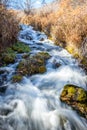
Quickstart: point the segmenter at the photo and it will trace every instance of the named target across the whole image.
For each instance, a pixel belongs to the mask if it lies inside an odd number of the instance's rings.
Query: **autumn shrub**
[[[16,42],[17,36],[19,30],[18,26],[18,22],[14,16],[13,13],[8,10],[2,5],[0,5],[0,51],[9,46]]]
[[[75,51],[75,47],[77,50],[77,48],[80,49],[82,42],[87,35],[87,7],[86,9],[87,3],[79,5],[78,3],[77,6],[73,6],[73,4],[74,4],[72,0],[70,1],[71,0],[66,0],[66,2],[62,1],[60,4],[60,8],[58,14],[59,16],[55,24],[53,24],[57,26],[54,26],[54,29],[52,29],[51,33],[54,34],[56,41],[59,40],[62,42],[67,43],[66,45],[70,47],[73,47]]]

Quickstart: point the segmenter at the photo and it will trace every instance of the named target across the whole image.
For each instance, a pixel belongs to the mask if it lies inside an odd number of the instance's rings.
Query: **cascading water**
[[[17,55],[18,59],[15,64],[8,65],[7,67],[0,68],[1,71],[5,70],[5,71],[4,75],[8,78],[5,79],[7,79],[4,83],[4,85],[8,87],[7,88],[5,94],[0,94],[0,130],[86,130],[87,128],[86,120],[80,116],[68,106],[60,102],[60,94],[65,84],[74,84],[82,87],[86,89],[87,79],[86,81],[87,78],[83,70],[78,66],[78,62],[65,50],[57,46],[55,46],[53,42],[47,39],[47,36],[43,33],[36,31],[34,31],[32,27],[28,26],[22,25],[23,30],[19,32],[19,40],[30,46],[31,50],[30,54],[34,54],[41,51],[47,51],[51,56],[51,58],[47,61],[46,66],[48,71],[43,74],[41,74],[33,75],[28,77],[24,77],[22,82],[13,84],[10,81],[11,78],[15,71],[17,65],[21,58],[21,54]],[[59,67],[55,67],[54,62],[55,64],[59,63],[62,65]],[[2,78],[4,76],[2,75],[1,74],[0,78]]]

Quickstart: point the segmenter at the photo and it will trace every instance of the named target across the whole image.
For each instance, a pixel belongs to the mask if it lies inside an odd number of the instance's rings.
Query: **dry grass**
[[[0,7],[0,27],[1,25],[0,32],[0,43],[4,43],[4,47],[5,46],[8,44],[12,43],[12,41],[15,41],[17,35],[18,29],[17,23],[14,19],[13,17],[14,15],[17,19],[18,21],[20,18],[20,22],[26,24],[34,26],[36,30],[44,31],[49,37],[55,41],[55,43],[59,45],[59,44],[64,46],[65,47],[72,53],[81,53],[81,47],[84,40],[87,36],[87,2],[84,0],[61,0],[61,2],[60,3],[56,3],[44,6],[43,8],[35,10],[32,10],[32,13],[28,15],[23,13],[19,11],[19,13],[15,11],[11,10],[10,10],[7,12],[5,8],[1,7],[3,8]]]
[[[18,23],[15,19],[13,13],[5,9],[6,8],[2,5],[0,5],[0,51],[7,47],[11,45],[16,41],[18,32],[19,31],[18,27]]]
[[[59,41],[65,44],[64,45],[65,47],[69,49],[71,47],[73,51],[79,51],[80,47],[81,49],[81,44],[84,39],[87,35],[87,2],[84,0],[63,0],[58,4],[54,4],[54,9],[56,5],[56,9],[54,10],[50,8],[52,7],[46,6],[40,10],[40,13],[36,13],[32,15],[25,15],[21,20],[21,22],[26,24],[30,24],[35,27],[35,29],[42,31],[44,31],[49,36],[57,43],[55,44],[59,44]]]

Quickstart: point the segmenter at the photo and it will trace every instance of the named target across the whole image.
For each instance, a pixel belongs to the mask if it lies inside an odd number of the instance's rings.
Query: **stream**
[[[30,54],[33,55],[38,53],[39,52],[44,51],[48,52],[51,56],[51,58],[47,60],[46,65],[47,71],[43,74],[35,74],[31,76],[24,76],[22,81],[19,83],[13,83],[12,84],[11,79],[15,72],[17,66],[22,58],[22,54],[17,54],[17,58],[14,64],[11,64],[5,67],[0,68],[0,70],[4,71],[5,72],[1,75],[0,76],[0,80],[3,76],[7,79],[0,85],[0,89],[2,86],[6,87],[6,90],[4,94],[0,93],[0,130],[87,130],[87,121],[76,113],[71,107],[65,104],[60,101],[60,95],[63,89],[64,85],[68,84],[72,84],[77,85],[86,89],[87,83],[87,77],[83,69],[79,67],[77,60],[73,58],[71,54],[70,54],[64,49],[58,46],[54,45],[54,43],[50,40],[47,37],[44,33],[37,31],[34,30],[32,26],[21,25],[22,30],[19,33],[18,40],[28,45],[31,49],[31,50]],[[59,65],[61,66],[57,67],[53,64],[61,64]]]

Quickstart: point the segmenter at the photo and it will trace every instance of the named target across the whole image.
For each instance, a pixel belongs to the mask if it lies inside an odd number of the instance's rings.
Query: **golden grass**
[[[29,24],[35,27],[35,29],[42,31],[43,31],[49,36],[57,43],[55,44],[59,44],[59,41],[65,44],[64,45],[64,46],[68,46],[76,49],[75,51],[79,50],[80,47],[82,42],[87,35],[87,2],[84,0],[75,0],[77,1],[71,0],[62,0],[59,4],[55,5],[59,8],[54,11],[50,9],[50,11],[45,11],[48,10],[48,6],[44,7],[40,13],[36,13],[32,15],[25,15],[21,20],[22,23]]]

